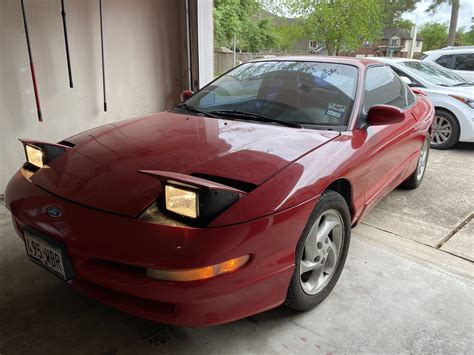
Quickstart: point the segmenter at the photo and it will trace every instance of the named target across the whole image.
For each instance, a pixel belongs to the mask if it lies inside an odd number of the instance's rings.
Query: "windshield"
[[[426,80],[433,84],[443,86],[455,86],[461,84],[467,83],[466,81],[455,73],[449,70],[440,68],[428,63],[415,61],[406,61],[402,64],[413,71],[421,77]]]
[[[263,61],[244,64],[225,74],[190,98],[186,103],[202,113],[211,113],[218,116],[228,118],[233,114],[238,115],[238,119],[246,119],[241,113],[246,113],[248,118],[263,117],[268,122],[289,122],[304,125],[335,126],[345,126],[349,120],[354,101],[358,73],[357,68],[349,65],[315,62],[278,61]]]

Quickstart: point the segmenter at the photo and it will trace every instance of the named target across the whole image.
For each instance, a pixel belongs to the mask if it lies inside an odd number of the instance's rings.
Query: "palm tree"
[[[460,0],[434,0],[427,10],[428,13],[434,13],[442,4],[448,3],[451,7],[451,15],[449,28],[448,41],[447,46],[453,46],[454,44],[455,37],[457,26],[459,12],[460,4]]]

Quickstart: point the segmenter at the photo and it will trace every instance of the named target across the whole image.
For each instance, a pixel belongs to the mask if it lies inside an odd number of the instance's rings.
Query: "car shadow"
[[[452,150],[463,151],[474,151],[474,143],[466,142],[459,142],[455,147],[451,148]]]

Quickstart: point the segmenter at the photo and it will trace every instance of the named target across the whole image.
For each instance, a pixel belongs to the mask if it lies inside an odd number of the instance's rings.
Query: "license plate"
[[[45,239],[30,231],[25,229],[24,232],[24,239],[27,253],[31,260],[57,275],[67,281],[69,274],[65,268],[65,258],[68,259],[64,252],[64,246],[60,247],[60,242],[53,243]],[[69,266],[69,259],[67,263]]]

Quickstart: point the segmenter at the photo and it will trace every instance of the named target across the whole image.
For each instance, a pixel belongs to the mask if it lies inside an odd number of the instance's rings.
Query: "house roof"
[[[398,28],[400,29],[388,29],[383,31],[383,39],[388,39],[395,35],[401,38],[402,39],[412,39],[411,33],[407,30]],[[417,32],[417,40],[421,40],[423,39]]]

